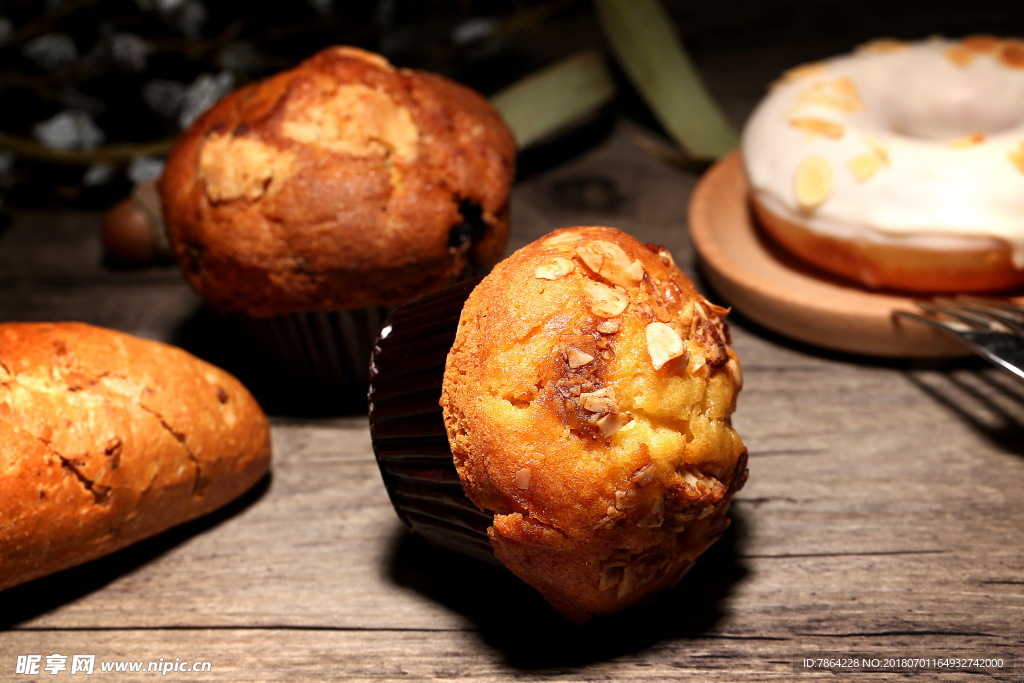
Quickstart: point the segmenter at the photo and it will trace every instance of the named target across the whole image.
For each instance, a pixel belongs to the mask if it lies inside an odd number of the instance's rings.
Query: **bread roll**
[[[0,323],[0,590],[100,557],[218,508],[246,491],[268,471],[271,454],[267,417],[243,385],[231,375],[172,346],[81,323]]]

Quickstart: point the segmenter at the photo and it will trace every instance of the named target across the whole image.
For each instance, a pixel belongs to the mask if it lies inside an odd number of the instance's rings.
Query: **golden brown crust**
[[[581,227],[558,230],[512,254],[476,287],[465,306],[446,368],[441,402],[455,462],[468,496],[481,508],[496,513],[489,534],[496,554],[511,570],[543,593],[554,606],[574,620],[613,612],[652,595],[677,581],[696,557],[725,529],[730,498],[746,476],[745,448],[729,422],[742,377],[723,320],[726,311],[707,302],[659,246],[645,245],[611,227]]]
[[[295,68],[231,93],[183,132],[169,156],[160,184],[169,235],[186,278],[209,303],[222,310],[260,315],[394,304],[453,280],[470,263],[489,266],[500,258],[507,242],[509,197],[515,154],[514,138],[498,113],[484,98],[467,88],[436,75],[393,67],[379,56],[351,47],[324,49]]]
[[[976,248],[960,250],[923,249],[905,245],[856,242],[817,233],[803,226],[778,216],[752,198],[752,207],[760,225],[773,240],[801,259],[822,269],[870,287],[917,292],[988,292],[1014,289],[1024,285],[1024,271],[1014,266],[1011,246],[994,238],[978,237]]]
[[[239,380],[175,347],[80,323],[5,323],[0,330],[0,590],[91,560],[214,510],[242,494],[268,471],[270,456],[268,419]]]

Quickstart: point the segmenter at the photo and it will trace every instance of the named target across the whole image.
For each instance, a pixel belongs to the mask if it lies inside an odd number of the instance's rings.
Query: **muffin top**
[[[446,366],[441,403],[455,462],[466,493],[479,508],[495,513],[489,535],[496,554],[510,569],[541,592],[557,608],[575,621],[616,611],[672,585],[727,526],[725,512],[732,494],[746,479],[746,451],[730,420],[741,385],[740,369],[723,319],[728,311],[705,301],[661,246],[643,244],[615,228],[590,226],[559,229],[513,253],[476,287],[466,303]]]
[[[188,281],[214,308],[260,316],[291,312],[390,305],[450,282],[474,264],[487,268],[501,257],[507,242],[508,203],[515,156],[514,138],[496,110],[478,93],[438,75],[394,67],[378,55],[350,47],[333,47],[319,52],[295,68],[232,92],[199,118],[179,138],[169,155],[160,184],[168,232],[178,261]]]

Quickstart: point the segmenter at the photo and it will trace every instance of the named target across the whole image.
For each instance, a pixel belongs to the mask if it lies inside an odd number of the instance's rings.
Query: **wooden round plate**
[[[723,302],[764,327],[794,339],[829,349],[864,355],[900,358],[939,358],[971,355],[969,351],[953,338],[925,324],[893,317],[894,310],[916,310],[913,297],[868,290],[832,277],[797,260],[768,241],[755,223],[749,207],[748,189],[739,154],[734,151],[709,169],[695,188],[689,209],[690,233],[707,279],[727,301]],[[1024,302],[1024,297],[1013,297],[1015,301]]]

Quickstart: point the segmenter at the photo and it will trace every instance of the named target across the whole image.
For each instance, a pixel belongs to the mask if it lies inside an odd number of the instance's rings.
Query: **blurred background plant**
[[[668,133],[686,150],[685,135],[711,142],[686,151],[699,158],[712,158],[732,145],[732,133],[703,92],[686,93],[700,86],[674,33],[670,19],[656,0],[381,0],[374,2],[319,0],[248,2],[227,0],[5,0],[0,7],[0,207],[60,205],[105,208],[126,195],[134,185],[160,175],[163,156],[178,133],[221,96],[241,85],[289,67],[328,44],[351,44],[382,53],[398,65],[440,72],[490,95],[512,123],[521,146],[528,146],[612,100],[622,76],[608,58],[610,50]],[[673,121],[710,125],[712,132],[675,127]],[[680,111],[695,101],[705,109],[695,112]],[[675,100],[659,93],[676,91]]]

